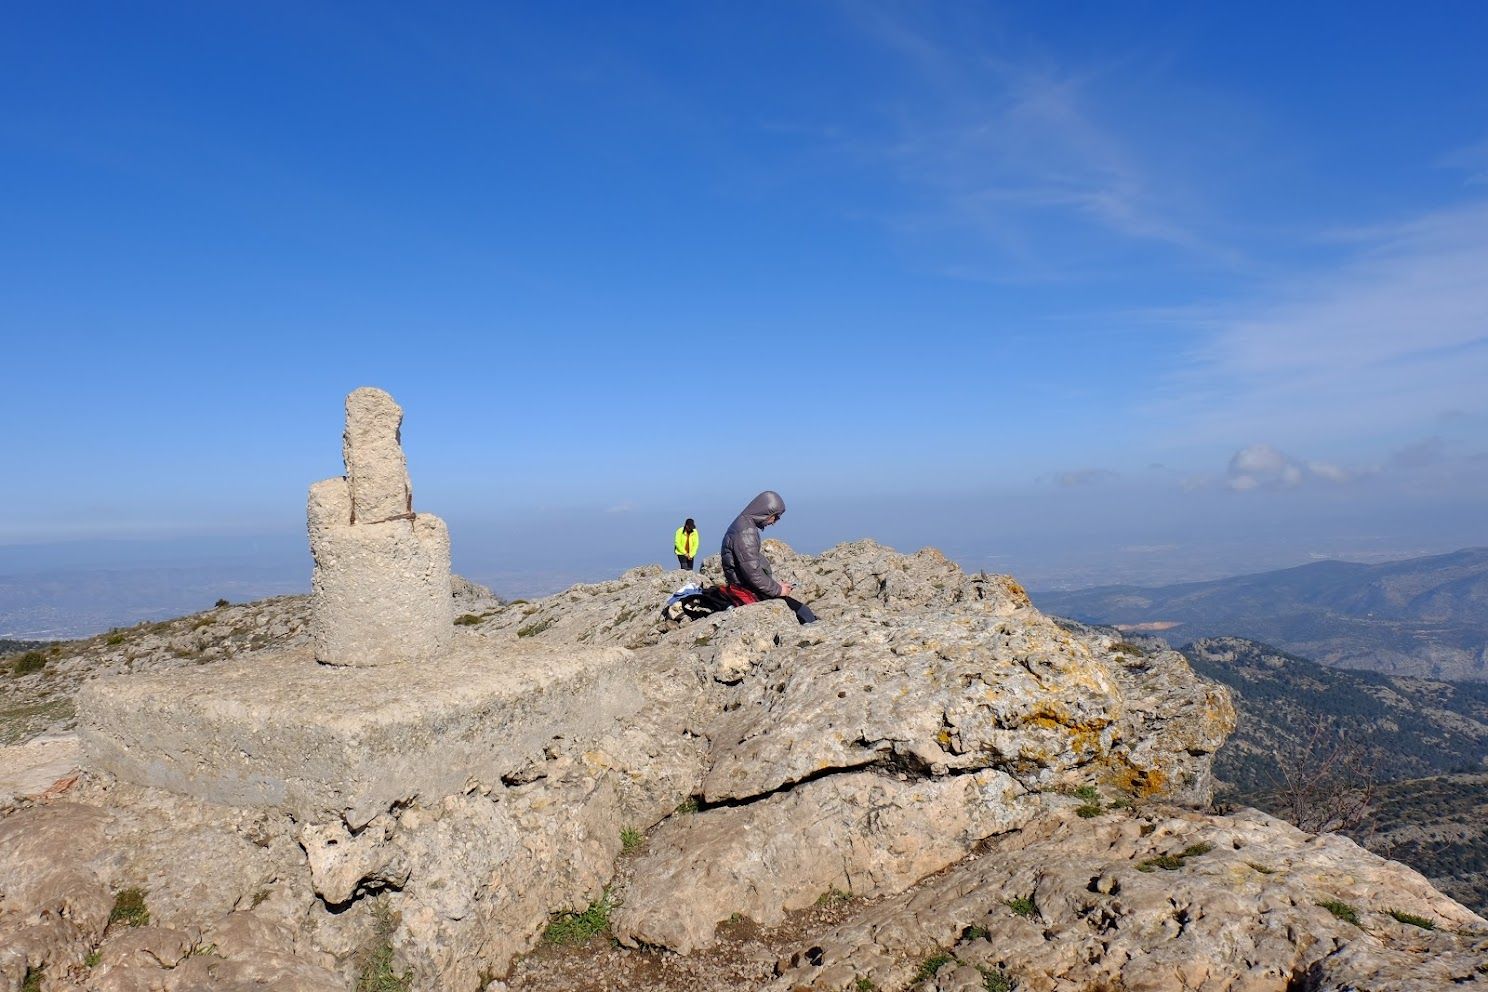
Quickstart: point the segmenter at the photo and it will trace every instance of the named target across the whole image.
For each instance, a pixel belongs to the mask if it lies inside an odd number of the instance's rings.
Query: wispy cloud
[[[1052,480],[1054,484],[1064,488],[1070,488],[1094,485],[1119,478],[1119,473],[1112,470],[1100,468],[1085,468],[1061,472],[1052,475]]]
[[[1434,421],[1446,410],[1482,412],[1488,399],[1488,264],[1488,202],[1478,202],[1427,215],[1375,233],[1371,241],[1334,269],[1299,278],[1265,303],[1217,315],[1198,327],[1202,339],[1168,383],[1167,400],[1149,412],[1180,427],[1184,439],[1211,442],[1233,441],[1235,431],[1307,442],[1393,432]]]
[[[1144,143],[1125,136],[1108,104],[1120,84],[1131,86],[1136,75],[1118,55],[1103,65],[1067,65],[1024,44],[1015,55],[979,48],[968,51],[945,27],[894,15],[878,7],[858,5],[844,9],[863,33],[883,48],[921,85],[920,97],[891,104],[888,135],[881,143],[865,142],[862,151],[887,163],[907,187],[922,192],[923,211],[890,219],[902,229],[969,229],[997,249],[1001,258],[1045,275],[1063,266],[1092,232],[1227,257],[1187,216],[1189,204],[1181,204],[1174,175]]]

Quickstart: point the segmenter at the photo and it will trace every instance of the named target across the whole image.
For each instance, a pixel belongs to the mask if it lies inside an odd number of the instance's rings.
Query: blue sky
[[[792,506],[779,536],[807,550],[866,534],[907,548],[937,544],[969,564],[1008,567],[1045,584],[1213,573],[1301,561],[1309,554],[1398,554],[1488,543],[1488,13],[1482,5],[742,4],[325,5],[321,4],[44,4],[11,11],[0,45],[0,334],[6,342],[1,549],[76,541],[286,537],[297,549],[307,484],[338,472],[341,399],[358,384],[382,385],[401,401],[417,506],[450,520],[459,568],[515,589],[664,558],[670,527],[689,514],[714,535],[755,491],[777,487]]]

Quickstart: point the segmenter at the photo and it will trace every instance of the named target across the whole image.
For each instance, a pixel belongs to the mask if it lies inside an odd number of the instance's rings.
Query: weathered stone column
[[[343,451],[347,475],[315,483],[310,489],[307,515],[313,566],[311,630],[316,659],[328,665],[373,666],[432,658],[448,649],[453,635],[449,537],[444,522],[431,514],[415,514],[400,436],[402,410],[385,391],[363,386],[347,396]]]

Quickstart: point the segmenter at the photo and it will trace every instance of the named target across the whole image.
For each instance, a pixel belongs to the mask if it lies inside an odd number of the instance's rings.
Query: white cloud
[[[1210,488],[1219,483],[1233,492],[1247,492],[1259,490],[1290,490],[1314,483],[1337,485],[1350,483],[1375,473],[1375,468],[1349,469],[1330,462],[1297,459],[1266,443],[1255,443],[1236,451],[1229,461],[1223,480],[1202,476],[1190,478],[1182,484],[1185,490]]]
[[[1488,404],[1488,241],[1488,201],[1484,201],[1434,213],[1374,234],[1371,242],[1333,270],[1300,279],[1266,303],[1211,317],[1201,328],[1205,337],[1167,384],[1167,398],[1148,412],[1167,421],[1185,441],[1232,442],[1236,431],[1287,438],[1290,443],[1321,443],[1382,433],[1434,421],[1444,408],[1479,413]]]

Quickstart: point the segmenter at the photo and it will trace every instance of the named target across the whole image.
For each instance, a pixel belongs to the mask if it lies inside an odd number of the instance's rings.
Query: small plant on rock
[[[361,962],[353,992],[410,992],[414,975],[411,970],[400,974],[394,970],[394,952],[391,942],[391,937],[397,926],[398,918],[386,903],[379,900],[372,907],[374,940],[361,951]]]
[[[109,924],[118,923],[125,926],[137,927],[149,925],[150,915],[146,904],[144,891],[136,886],[118,891],[109,918]]]
[[[1082,805],[1076,808],[1076,814],[1083,818],[1092,818],[1101,814],[1103,809],[1099,792],[1096,786],[1088,784],[1074,790],[1073,795],[1083,801]]]
[[[644,836],[641,831],[633,827],[626,827],[621,830],[620,837],[622,844],[622,849],[626,852],[632,851],[639,847],[644,841]]]
[[[1009,898],[1005,903],[1015,915],[1026,918],[1032,917],[1036,913],[1037,909],[1033,899],[1029,896]]]
[[[990,936],[990,932],[986,927],[973,924],[962,929],[961,938],[963,942],[986,939]]]
[[[28,651],[20,656],[14,666],[15,675],[22,675],[42,670],[47,664],[47,657],[39,651]]]
[[[480,623],[483,618],[479,615],[467,613],[462,615],[455,619],[454,624],[462,626],[472,626]]]
[[[926,958],[921,962],[914,976],[913,982],[922,982],[934,977],[943,967],[952,961],[952,956],[942,950]]]
[[[28,969],[27,969],[22,983],[20,987],[20,992],[40,992],[41,988],[42,969]]]
[[[865,977],[859,976],[855,978],[853,987],[855,992],[878,992],[877,987],[872,981]]]
[[[1187,859],[1204,855],[1213,850],[1213,845],[1205,841],[1191,845],[1175,855],[1166,854],[1147,859],[1137,865],[1137,870],[1144,872],[1150,872],[1158,868],[1168,871],[1178,870],[1184,867]]]
[[[580,943],[606,931],[609,926],[609,919],[614,906],[608,890],[581,913],[555,913],[544,933],[544,939],[550,943],[559,944]]]
[[[1336,917],[1356,926],[1360,925],[1357,911],[1353,906],[1338,900],[1325,900],[1317,904],[1326,909]]]
[[[228,600],[224,598],[218,598],[214,604],[214,608],[221,608],[229,606],[230,604]]]
[[[1389,915],[1399,922],[1405,924],[1417,927],[1428,931],[1436,929],[1435,923],[1429,919],[1396,909],[1387,910]]]
[[[674,813],[685,815],[689,815],[697,813],[699,809],[697,798],[689,795],[676,809]]]
[[[1008,974],[999,968],[995,969],[978,965],[977,969],[983,978],[983,987],[986,992],[1013,992],[1015,985]]]
[[[830,888],[819,896],[816,902],[816,906],[827,908],[840,906],[852,901],[853,897],[851,893],[834,888]]]

